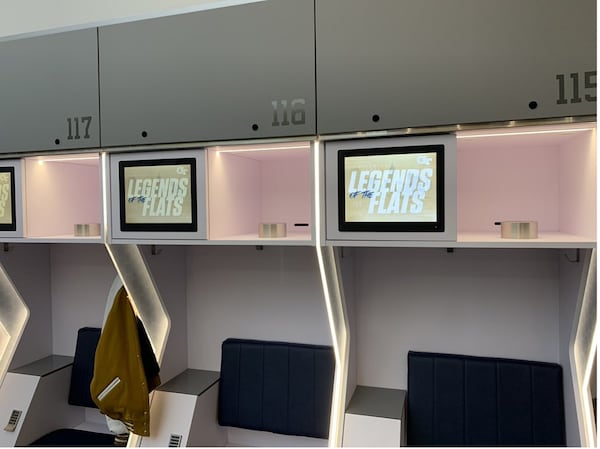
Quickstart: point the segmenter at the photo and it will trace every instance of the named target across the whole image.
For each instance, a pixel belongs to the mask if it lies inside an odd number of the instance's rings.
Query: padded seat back
[[[90,385],[93,374],[95,354],[101,331],[101,328],[83,327],[78,332],[71,375],[68,404],[92,408],[97,408],[91,397]],[[62,428],[53,431],[37,439],[29,446],[42,447],[106,447],[113,446],[115,438],[114,434],[94,432],[68,428]]]
[[[562,368],[556,364],[518,360],[416,352],[408,352],[408,365],[407,442],[413,446],[565,446],[565,433],[562,374]]]
[[[68,402],[69,404],[93,408],[97,408],[91,397],[90,389],[90,385],[93,375],[95,354],[101,332],[101,328],[87,327],[79,329],[77,338],[72,370]]]
[[[273,432],[281,434],[323,438],[328,438],[335,363],[332,348],[327,346],[251,340],[229,339],[222,343],[222,353],[218,416],[220,425]]]

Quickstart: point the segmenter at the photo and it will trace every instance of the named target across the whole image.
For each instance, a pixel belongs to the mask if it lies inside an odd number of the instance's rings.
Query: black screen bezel
[[[338,227],[340,232],[445,232],[445,194],[444,151],[445,145],[441,144],[427,145],[361,149],[343,149],[338,151]],[[411,222],[407,221],[377,222],[368,221],[360,222],[346,222],[345,217],[346,205],[345,188],[346,182],[344,165],[346,157],[363,156],[390,155],[400,155],[425,152],[430,153],[436,153],[436,196],[437,200],[436,209],[437,220],[433,222]]]
[[[198,228],[198,220],[196,162],[196,158],[175,158],[171,159],[131,160],[119,161],[120,229],[125,232],[139,231],[144,232],[197,232]],[[130,167],[137,167],[160,166],[172,165],[190,165],[190,186],[192,223],[127,223],[126,218],[125,175],[124,177],[125,168]]]
[[[16,186],[15,177],[15,167],[4,166],[6,167],[0,167],[0,173],[9,173],[11,177],[10,184],[11,192],[10,199],[11,215],[12,219],[10,223],[4,223],[0,224],[0,231],[16,231],[17,220],[16,213],[16,197],[15,184]]]

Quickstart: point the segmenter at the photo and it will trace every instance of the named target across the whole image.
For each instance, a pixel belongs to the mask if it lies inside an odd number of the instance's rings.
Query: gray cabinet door
[[[426,126],[596,114],[596,7],[594,0],[316,0],[317,102],[319,134]]]
[[[204,141],[315,134],[314,35],[314,4],[312,0],[274,0],[105,27],[99,29],[102,145],[111,146],[135,144]]]
[[[0,42],[0,152],[4,153],[34,150],[85,148],[100,146],[99,124],[97,28],[30,38]]]

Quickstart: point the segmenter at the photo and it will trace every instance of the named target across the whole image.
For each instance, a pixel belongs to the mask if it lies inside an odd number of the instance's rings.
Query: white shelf
[[[249,234],[230,236],[214,239],[212,239],[206,243],[212,244],[251,245],[263,245],[268,246],[284,245],[288,246],[295,245],[310,245],[314,244],[310,233],[290,232],[286,237],[272,238],[259,238],[257,234]]]
[[[511,239],[501,238],[497,233],[473,232],[471,233],[459,233],[457,243],[459,247],[506,248],[595,248],[596,242],[592,239],[581,236],[557,232],[540,232],[537,239]]]
[[[0,238],[0,242],[15,243],[84,243],[82,242],[88,243],[103,244],[105,240],[100,236],[86,236],[76,237],[72,235],[56,235],[58,236],[36,237],[17,237],[13,238],[9,237],[4,237]]]
[[[353,241],[347,240],[328,240],[326,244],[332,246],[363,247],[416,247],[461,248],[551,248],[558,249],[581,248],[596,248],[596,242],[592,239],[580,236],[557,232],[543,232],[539,233],[539,237],[535,239],[510,239],[500,238],[499,233],[485,232],[471,232],[469,233],[459,233],[456,241],[408,241],[370,240]]]

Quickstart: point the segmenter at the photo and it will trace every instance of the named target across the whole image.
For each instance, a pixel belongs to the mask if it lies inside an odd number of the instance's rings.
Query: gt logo
[[[427,156],[418,156],[416,160],[417,164],[422,165],[430,165],[432,160],[432,158]]]

